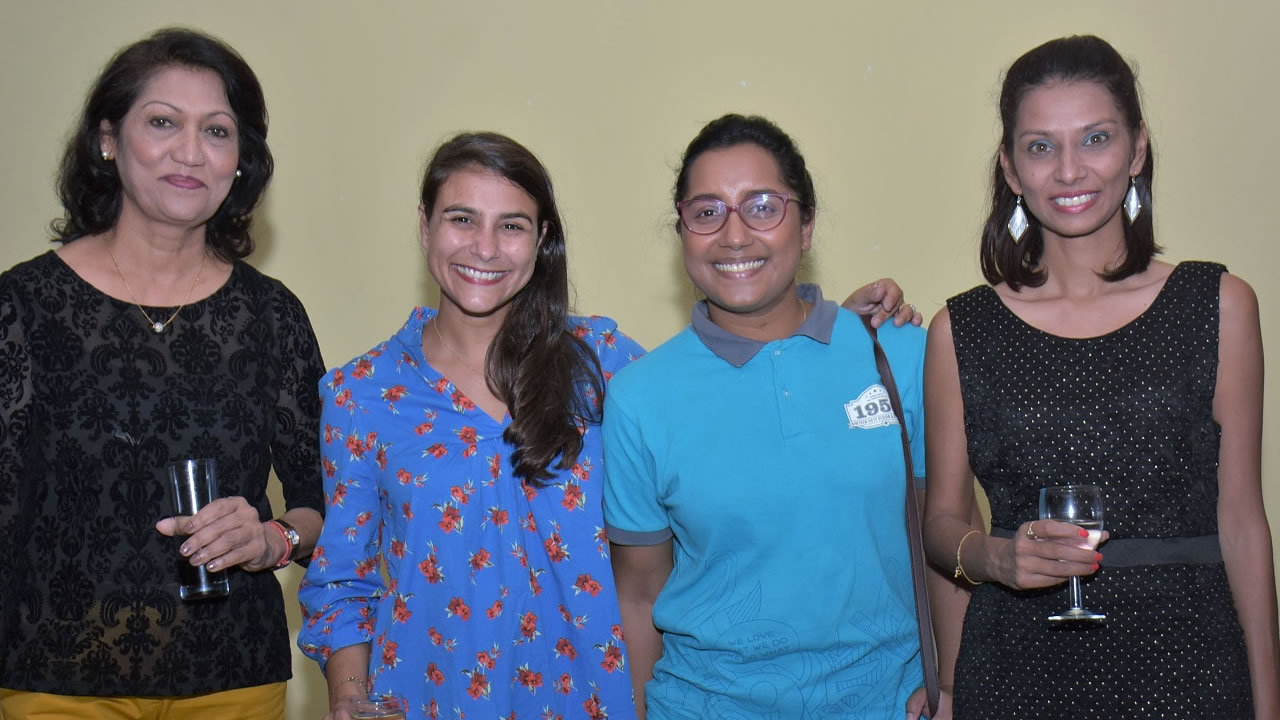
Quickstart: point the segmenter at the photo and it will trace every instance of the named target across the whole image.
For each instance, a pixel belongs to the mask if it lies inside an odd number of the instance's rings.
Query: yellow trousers
[[[195,696],[163,698],[109,697],[82,697],[0,689],[0,720],[53,720],[57,719],[120,720],[284,720],[286,683],[281,682],[272,684]]]

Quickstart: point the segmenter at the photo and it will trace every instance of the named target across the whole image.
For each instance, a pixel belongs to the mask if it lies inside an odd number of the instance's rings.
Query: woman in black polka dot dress
[[[1262,344],[1256,297],[1250,286],[1215,263],[1159,263],[1152,225],[1153,154],[1131,69],[1109,44],[1090,36],[1049,41],[1020,58],[1006,74],[1000,102],[1003,135],[993,173],[993,203],[982,241],[981,264],[989,284],[952,298],[930,326],[926,374],[929,487],[925,534],[930,558],[956,570],[958,589],[934,598],[945,686],[954,667],[954,718],[1217,718],[1280,717],[1276,598],[1270,536],[1261,493]],[[1108,538],[1096,550],[1083,545],[1079,526],[1037,518],[1040,487],[1089,483],[1103,488]],[[1086,606],[1107,619],[1051,623],[1047,617],[1068,607],[1065,579],[1082,575]],[[973,518],[971,470],[990,499],[993,526],[989,535]]]

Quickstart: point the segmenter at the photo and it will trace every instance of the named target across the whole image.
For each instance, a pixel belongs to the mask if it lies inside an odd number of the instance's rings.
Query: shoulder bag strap
[[[936,714],[940,696],[939,678],[936,648],[930,611],[926,578],[926,564],[923,548],[920,514],[917,504],[909,437],[907,432],[905,415],[888,360],[878,340],[876,330],[872,327],[868,318],[860,317],[872,340],[878,373],[887,392],[900,428],[902,446],[906,472],[906,504],[907,532],[923,671],[930,716]]]

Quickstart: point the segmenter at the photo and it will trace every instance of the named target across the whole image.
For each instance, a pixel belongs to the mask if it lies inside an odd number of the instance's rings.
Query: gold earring
[[[111,161],[111,155],[109,151],[103,150],[101,152],[101,156],[104,161]]]

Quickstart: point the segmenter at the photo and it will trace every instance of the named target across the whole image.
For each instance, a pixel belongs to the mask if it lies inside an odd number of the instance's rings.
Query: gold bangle
[[[984,532],[977,529],[970,529],[962,538],[957,547],[956,554],[956,565],[954,571],[953,578],[957,579],[962,578],[971,585],[980,585],[983,581],[974,581],[968,576],[963,567],[961,561],[961,551],[963,544],[972,534]]]

